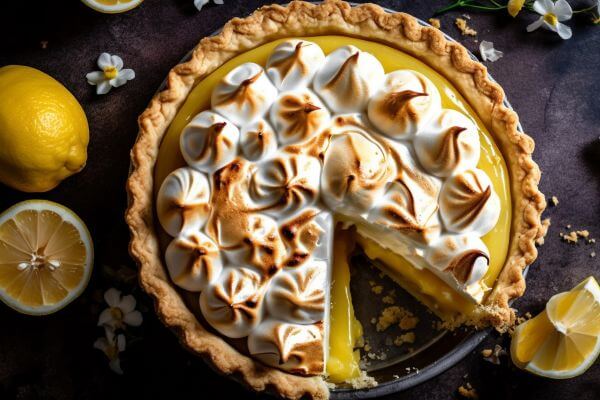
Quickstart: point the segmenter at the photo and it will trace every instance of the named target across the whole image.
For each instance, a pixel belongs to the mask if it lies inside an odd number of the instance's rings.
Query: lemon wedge
[[[590,277],[568,292],[560,293],[554,296],[548,301],[545,311],[534,318],[521,324],[516,328],[511,345],[511,356],[514,363],[519,367],[540,376],[557,379],[564,379],[578,376],[587,370],[594,362],[600,353],[600,287],[594,277]]]
[[[104,13],[120,13],[125,12],[132,9],[136,7],[144,1],[142,0],[82,0],[83,3],[96,11]]]
[[[64,307],[80,295],[87,285],[90,277],[93,263],[93,247],[90,235],[85,225],[74,212],[59,204],[43,200],[29,200],[17,204],[0,215],[0,300],[21,313],[32,315],[43,315],[52,313]]]

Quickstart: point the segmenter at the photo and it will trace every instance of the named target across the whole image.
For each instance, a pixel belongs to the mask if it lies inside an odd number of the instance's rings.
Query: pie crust
[[[536,241],[544,232],[540,217],[547,203],[538,188],[541,172],[531,157],[534,147],[533,139],[517,130],[518,115],[503,104],[504,93],[501,87],[489,79],[485,66],[471,59],[464,46],[446,40],[442,32],[435,28],[423,26],[412,16],[402,13],[389,14],[377,5],[365,4],[354,7],[341,0],[329,0],[317,5],[296,0],[287,6],[272,5],[260,8],[248,17],[231,19],[217,36],[203,38],[193,51],[191,59],[175,67],[169,72],[165,89],[154,97],[147,108],[138,119],[140,131],[131,153],[132,167],[127,186],[129,201],[126,219],[131,231],[130,253],[138,264],[141,285],[154,299],[158,317],[176,333],[184,346],[202,357],[219,372],[230,376],[257,391],[268,391],[286,398],[296,399],[306,396],[317,399],[329,398],[329,389],[322,377],[301,377],[268,367],[237,351],[222,338],[207,330],[187,307],[167,275],[155,227],[154,200],[154,169],[162,139],[173,119],[195,84],[230,59],[260,45],[281,38],[300,36],[341,34],[383,43],[420,59],[448,79],[467,100],[489,130],[505,158],[510,175],[513,209],[510,244],[506,262],[486,303],[490,311],[489,323],[501,331],[514,323],[515,315],[508,302],[523,294],[525,287],[522,271],[537,258]]]

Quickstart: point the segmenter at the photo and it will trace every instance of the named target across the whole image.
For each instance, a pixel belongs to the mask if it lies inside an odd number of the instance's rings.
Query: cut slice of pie
[[[231,20],[218,35],[201,40],[189,61],[171,70],[165,90],[157,95],[139,119],[140,133],[132,152],[132,170],[128,183],[130,203],[126,218],[132,232],[131,253],[139,264],[142,287],[155,298],[158,316],[178,333],[184,345],[202,356],[224,374],[232,374],[257,390],[271,389],[284,397],[328,397],[326,383],[373,384],[360,369],[356,347],[363,330],[355,317],[350,291],[349,255],[355,248],[374,260],[381,269],[451,327],[467,324],[505,329],[515,318],[508,302],[524,293],[523,269],[536,258],[535,240],[542,234],[540,215],[546,204],[537,186],[541,172],[531,158],[533,140],[517,130],[518,116],[503,104],[503,91],[461,45],[447,41],[439,30],[423,26],[407,14],[388,14],[376,5],[354,6],[335,0],[318,5],[301,2],[263,7],[248,18]]]

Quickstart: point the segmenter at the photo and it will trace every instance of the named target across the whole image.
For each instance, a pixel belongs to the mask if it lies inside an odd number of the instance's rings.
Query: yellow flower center
[[[548,13],[544,15],[544,21],[553,26],[555,26],[558,24],[558,20],[555,14],[551,13]]]
[[[121,321],[123,318],[123,312],[118,307],[114,307],[110,309],[111,316],[112,316],[114,320],[119,321]]]
[[[113,66],[109,66],[105,68],[104,69],[104,74],[107,79],[112,79],[117,77],[118,75],[118,70]]]

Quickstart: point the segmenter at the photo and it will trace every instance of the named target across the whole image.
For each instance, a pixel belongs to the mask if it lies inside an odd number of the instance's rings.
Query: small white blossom
[[[142,314],[139,311],[135,310],[136,302],[135,298],[131,295],[122,296],[120,291],[114,288],[110,288],[104,293],[104,298],[109,307],[102,311],[99,317],[98,325],[108,327],[112,329],[123,329],[125,325],[136,326],[140,326],[143,320]]]
[[[205,5],[210,1],[208,0],[194,0],[194,4],[198,11],[201,11],[204,5]],[[224,4],[223,0],[213,0],[215,4],[221,5]]]
[[[503,52],[495,49],[493,43],[488,41],[483,40],[480,44],[479,48],[482,60],[485,61],[495,62],[503,56]]]
[[[119,354],[125,350],[126,346],[126,340],[124,334],[115,335],[113,329],[105,329],[105,337],[98,338],[94,343],[93,347],[102,351],[106,355],[109,360],[109,365],[112,370],[119,375],[123,374],[120,364]]]
[[[135,78],[135,72],[131,69],[123,69],[123,61],[119,56],[106,53],[102,53],[97,60],[97,64],[101,71],[96,71],[88,73],[86,77],[89,84],[97,86],[96,93],[99,95],[108,93],[112,87],[119,87],[125,84],[126,82]]]
[[[558,0],[554,2],[551,0],[536,0],[533,6],[534,10],[542,16],[538,20],[527,26],[527,31],[531,32],[542,26],[547,29],[557,33],[564,40],[571,38],[572,34],[571,28],[561,22],[566,21],[571,19],[573,12],[571,7],[566,0]]]

